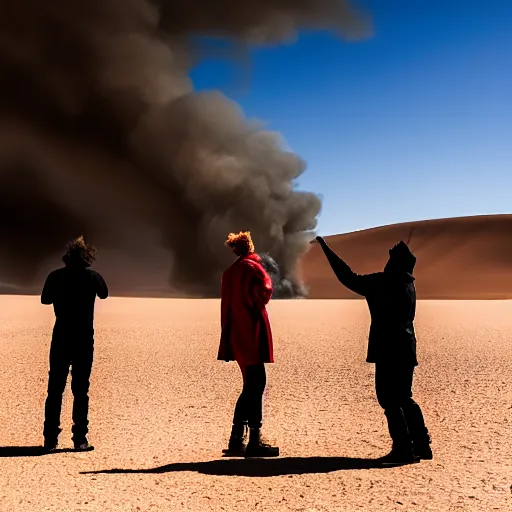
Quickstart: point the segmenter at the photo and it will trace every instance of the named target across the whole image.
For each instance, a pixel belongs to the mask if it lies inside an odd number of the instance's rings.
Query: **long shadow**
[[[46,451],[42,446],[12,446],[8,447],[0,447],[0,458],[7,457],[33,457],[37,456],[50,455],[58,453],[65,453],[74,452],[75,450],[68,448],[57,449],[51,452]]]
[[[388,467],[395,467],[401,464],[385,465],[378,459],[370,459],[339,457],[288,457],[288,458],[250,459],[223,459],[204,462],[180,463],[170,464],[154,468],[142,469],[115,469],[84,472],[80,474],[97,474],[142,473],[155,474],[162,473],[192,471],[209,475],[257,477],[269,477],[287,475],[293,475],[317,473],[326,473],[345,470],[382,469]]]

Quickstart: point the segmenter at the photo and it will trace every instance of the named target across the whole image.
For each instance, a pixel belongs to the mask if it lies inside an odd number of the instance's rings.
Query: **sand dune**
[[[390,449],[384,415],[375,400],[372,367],[364,362],[368,321],[366,305],[361,301],[274,301],[269,307],[275,335],[276,364],[268,366],[268,388],[265,401],[264,433],[280,444],[281,458],[269,460],[220,459],[229,435],[232,410],[242,382],[235,365],[216,361],[219,332],[219,301],[112,298],[97,305],[95,362],[90,390],[90,440],[96,447],[95,452],[39,455],[47,380],[49,339],[53,320],[51,308],[40,306],[36,297],[1,297],[0,302],[0,511],[9,512],[255,511],[347,512],[511,511],[512,448],[511,443],[512,303],[507,301],[419,302],[417,326],[420,364],[415,379],[415,396],[423,408],[433,439],[434,461],[394,468],[372,468],[372,461]],[[68,387],[64,398],[62,448],[71,446],[71,395]]]
[[[512,215],[492,215],[413,222],[382,227],[341,235],[326,237],[326,242],[358,273],[368,273],[381,270],[388,258],[388,249],[402,239],[406,242],[412,232],[410,247],[418,258],[415,273],[418,299],[512,299]],[[316,244],[304,258],[302,264],[303,274],[310,291],[310,298],[351,298],[356,297],[341,285],[334,276],[320,248]]]
[[[418,297],[424,299],[512,299],[512,215],[493,215],[414,222],[387,226],[341,235],[326,237],[329,244],[360,274],[381,270],[386,262],[389,248],[401,239],[407,240],[412,231],[411,248],[418,257],[416,272]],[[104,274],[108,281],[112,295],[131,297],[171,297],[181,295],[172,289],[169,279],[171,267],[171,258],[168,252],[160,247],[151,245],[134,247],[130,254],[102,248],[95,268]],[[356,298],[353,294],[338,283],[318,246],[313,246],[301,262],[302,272],[310,292],[310,298]],[[51,261],[44,262],[34,285],[25,287],[0,282],[0,294],[39,294],[48,272],[62,264],[57,254]]]

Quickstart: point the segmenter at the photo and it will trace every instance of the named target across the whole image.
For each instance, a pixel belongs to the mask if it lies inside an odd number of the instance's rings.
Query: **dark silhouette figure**
[[[260,434],[262,423],[262,399],[266,384],[266,373],[264,363],[273,363],[273,351],[272,334],[266,306],[272,295],[272,281],[262,265],[260,257],[254,253],[254,246],[249,232],[242,232],[238,234],[231,233],[225,243],[239,258],[223,273],[221,285],[221,324],[222,330],[218,356],[218,360],[229,361],[236,360],[239,365],[243,379],[243,389],[236,404],[230,441],[226,453],[233,455],[243,454],[247,457],[258,457],[279,456],[279,449],[263,441]],[[247,424],[250,431],[249,442],[245,445]]]
[[[73,440],[75,449],[84,451],[94,449],[87,441],[88,428],[89,382],[93,362],[94,342],[94,308],[96,296],[102,299],[108,298],[108,288],[102,276],[90,267],[97,254],[96,248],[84,242],[83,237],[79,237],[69,245],[63,259],[66,266],[50,273],[47,278],[41,296],[42,304],[53,305],[56,318],[50,350],[48,392],[45,408],[44,439],[45,450],[55,450],[58,444],[62,398],[70,367],[72,376],[71,387],[74,398],[73,409]]]
[[[382,459],[372,459],[341,457],[287,457],[274,459],[256,458],[247,460],[233,459],[216,460],[204,462],[180,463],[175,463],[153,468],[143,469],[116,469],[89,471],[80,472],[83,474],[135,474],[159,474],[173,472],[195,471],[207,475],[257,477],[271,477],[287,475],[318,474],[324,474],[332,472],[347,470],[383,469],[402,465],[401,463],[391,464],[384,463]]]
[[[412,389],[414,369],[418,364],[416,353],[416,341],[414,325],[416,306],[416,294],[413,273],[416,259],[406,244],[402,241],[389,250],[389,259],[383,272],[366,275],[358,275],[329,247],[322,237],[317,238],[336,276],[341,283],[354,292],[365,297],[370,311],[371,319],[367,357],[367,362],[375,364],[375,383],[378,402],[384,410],[388,423],[389,432],[393,442],[393,447],[386,459],[400,461],[413,461],[418,458],[432,459],[429,434],[420,407],[412,398]]]

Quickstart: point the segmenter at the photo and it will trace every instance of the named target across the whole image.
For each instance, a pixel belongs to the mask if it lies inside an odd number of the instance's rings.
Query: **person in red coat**
[[[273,363],[273,343],[271,327],[266,307],[272,296],[273,288],[270,277],[263,267],[259,256],[255,254],[250,232],[230,233],[225,245],[232,249],[237,258],[223,274],[221,282],[221,337],[217,360],[227,361],[236,361],[240,368],[243,380],[243,388],[235,407],[232,430],[226,454],[238,454],[244,452],[246,457],[266,457],[279,455],[279,448],[270,445],[262,440],[260,432],[262,424],[262,403],[266,382],[265,363]],[[247,425],[249,429],[249,440],[246,446]]]

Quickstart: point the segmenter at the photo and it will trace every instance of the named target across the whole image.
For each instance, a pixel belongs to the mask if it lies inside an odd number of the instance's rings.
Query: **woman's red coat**
[[[260,363],[273,363],[273,342],[271,328],[266,307],[271,298],[273,289],[271,280],[261,263],[259,256],[253,253],[239,258],[223,273],[221,285],[221,337],[218,355],[218,360],[229,361],[235,360],[242,366]]]

